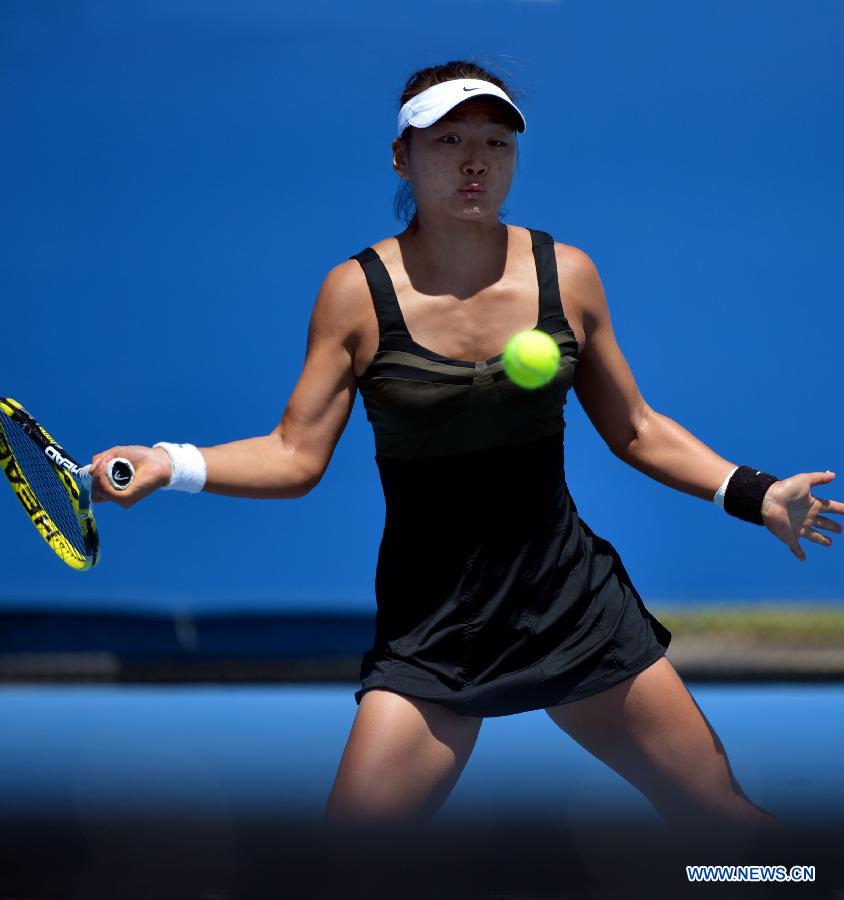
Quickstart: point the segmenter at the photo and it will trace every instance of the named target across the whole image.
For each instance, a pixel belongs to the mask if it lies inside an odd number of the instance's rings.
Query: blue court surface
[[[176,812],[216,818],[236,814],[320,820],[356,710],[352,684],[309,685],[156,687],[112,685],[59,686],[8,685],[0,689],[0,716],[4,724],[0,789],[7,818],[69,815],[79,820],[118,810],[123,815]],[[839,759],[844,740],[844,684],[693,685],[689,688],[723,742],[738,780],[750,799],[794,826],[840,819],[844,801],[844,772]],[[454,791],[438,814],[438,820],[517,814],[577,823],[610,816],[656,823],[656,813],[639,792],[559,730],[542,710],[485,720],[475,750]]]

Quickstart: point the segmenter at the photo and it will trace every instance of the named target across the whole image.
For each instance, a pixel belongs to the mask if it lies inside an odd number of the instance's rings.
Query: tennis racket
[[[47,543],[64,562],[75,570],[84,571],[96,565],[99,559],[99,539],[92,509],[90,465],[80,466],[19,403],[10,398],[0,397],[0,465],[32,523]],[[128,460],[117,457],[108,463],[107,475],[112,486],[117,490],[125,490],[134,480],[134,468]]]

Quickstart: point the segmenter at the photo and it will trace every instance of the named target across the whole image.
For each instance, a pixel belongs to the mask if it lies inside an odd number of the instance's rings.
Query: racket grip
[[[122,491],[129,487],[133,480],[135,472],[132,464],[128,459],[118,457],[109,461],[106,469],[106,473],[110,483],[115,490]],[[83,483],[86,489],[90,490],[91,477],[90,464],[84,466],[77,470],[76,475]]]
[[[131,462],[127,459],[118,457],[110,460],[107,466],[106,472],[110,483],[115,490],[122,491],[129,487],[134,479],[134,468]]]

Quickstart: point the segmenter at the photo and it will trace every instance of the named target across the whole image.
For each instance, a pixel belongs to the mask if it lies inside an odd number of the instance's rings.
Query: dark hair
[[[407,80],[399,101],[399,108],[411,98],[433,86],[450,80],[469,78],[489,81],[499,87],[515,102],[516,98],[503,80],[476,63],[464,60],[458,60],[421,69],[411,75]],[[397,189],[394,200],[394,215],[408,225],[416,215],[416,203],[410,183],[402,178]],[[408,126],[399,137],[409,146],[413,128]],[[503,208],[498,212],[502,217],[507,215],[507,210]]]

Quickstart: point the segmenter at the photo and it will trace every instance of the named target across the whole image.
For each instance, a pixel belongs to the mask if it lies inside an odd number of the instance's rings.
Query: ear
[[[397,138],[392,141],[393,157],[393,165],[396,172],[403,180],[408,180],[409,176],[407,164],[407,150],[404,142]]]

